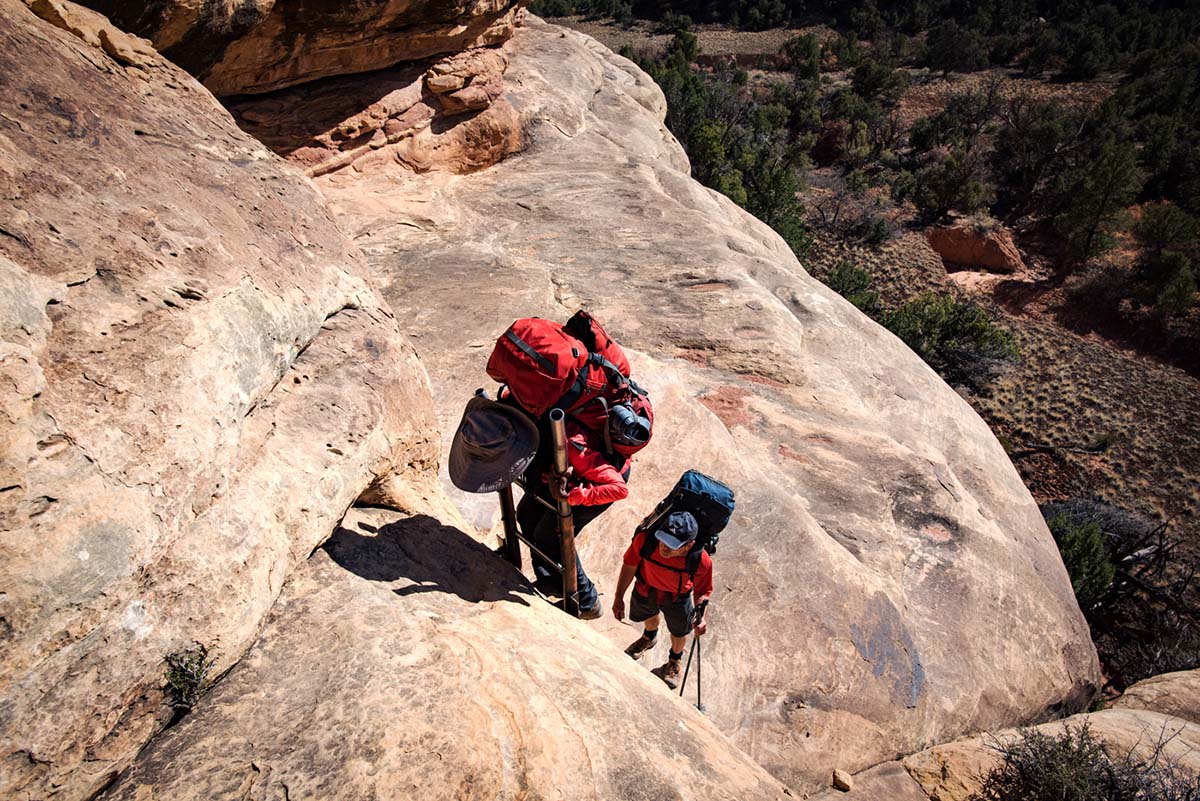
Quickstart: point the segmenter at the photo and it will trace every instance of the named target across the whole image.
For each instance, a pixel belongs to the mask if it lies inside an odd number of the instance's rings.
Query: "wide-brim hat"
[[[693,515],[688,511],[672,512],[661,525],[654,532],[655,537],[668,548],[673,550],[678,549],[695,540],[698,534],[698,525]]]
[[[523,474],[535,456],[540,441],[535,423],[519,410],[481,396],[474,396],[468,402],[453,440],[449,456],[448,469],[452,484],[466,492],[481,493],[498,491],[508,486]]]

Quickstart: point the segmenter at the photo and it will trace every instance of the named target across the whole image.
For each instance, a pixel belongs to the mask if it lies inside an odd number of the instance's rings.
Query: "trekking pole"
[[[515,509],[515,504],[511,484],[498,491],[502,522],[504,531],[504,550],[505,558],[519,570],[521,566],[521,557]],[[479,388],[474,392],[475,396],[488,399],[489,395],[485,389]]]
[[[560,536],[564,610],[574,616],[578,617],[576,554],[573,517],[570,505],[565,499],[556,499],[558,511],[558,527]],[[565,427],[565,414],[561,409],[555,408],[550,411],[549,418],[553,438],[554,458],[556,479],[566,475],[568,471],[567,443]]]
[[[515,510],[515,505],[511,484],[498,491],[500,501],[501,515],[505,537],[504,542],[505,558],[519,570],[522,564]]]
[[[702,689],[702,658],[701,635],[695,633],[693,636],[697,662],[697,698],[696,707],[701,713],[705,713],[706,709],[702,701],[701,693]],[[694,623],[697,624],[703,620],[709,602],[707,599],[697,607],[694,613]]]
[[[686,688],[687,681],[689,674],[693,656],[695,654],[698,641],[698,638],[694,636],[688,657],[680,687],[679,695],[683,698]]]

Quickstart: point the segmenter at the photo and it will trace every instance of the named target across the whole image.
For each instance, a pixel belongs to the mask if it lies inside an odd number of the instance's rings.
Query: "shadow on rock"
[[[427,592],[454,594],[469,602],[511,601],[528,606],[530,592],[526,580],[493,552],[458,529],[444,525],[432,517],[418,515],[388,523],[378,528],[361,520],[354,525],[362,531],[339,527],[322,547],[336,564],[369,581],[403,583],[394,592],[401,596]]]

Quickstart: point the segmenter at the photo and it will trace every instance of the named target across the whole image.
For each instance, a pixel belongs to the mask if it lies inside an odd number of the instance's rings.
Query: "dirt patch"
[[[756,420],[747,407],[746,399],[752,396],[751,392],[743,388],[730,385],[719,387],[699,397],[699,401],[722,421],[727,429],[731,429],[736,426],[740,426],[751,429],[757,428]]]

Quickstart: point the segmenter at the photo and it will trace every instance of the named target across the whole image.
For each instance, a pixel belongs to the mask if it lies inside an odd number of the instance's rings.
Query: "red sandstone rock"
[[[1013,273],[1025,270],[1025,264],[1010,232],[1001,226],[990,228],[979,228],[966,221],[951,226],[930,229],[927,233],[929,243],[945,262],[949,264],[981,268],[989,271],[1003,273]]]
[[[329,76],[366,72],[480,46],[494,45],[509,39],[522,14],[521,0],[416,0],[400,3],[389,0],[360,0],[356,2],[316,3],[303,0],[167,0],[151,4],[126,2],[122,0],[88,0],[85,4],[105,14],[120,28],[148,38],[161,53],[196,76],[217,96],[265,92]]]
[[[243,128],[315,177],[350,166],[360,172],[397,164],[416,172],[435,170],[465,174],[491,165],[521,148],[520,122],[513,107],[501,97],[507,56],[500,48],[485,48],[466,51],[430,65],[420,62],[360,75],[324,79],[263,95],[243,97],[229,102],[229,107]]]

